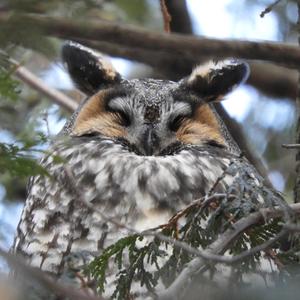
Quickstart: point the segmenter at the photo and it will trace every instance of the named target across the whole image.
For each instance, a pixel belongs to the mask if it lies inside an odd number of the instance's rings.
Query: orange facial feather
[[[192,119],[188,119],[184,120],[182,124],[176,133],[176,136],[178,140],[184,143],[191,144],[201,144],[205,141],[211,140],[215,141],[220,144],[225,144],[222,134],[220,130],[219,124],[214,114],[211,110],[208,105],[203,105],[197,109]]]
[[[93,132],[99,133],[109,137],[123,137],[126,135],[126,131],[123,126],[119,125],[120,123],[120,116],[116,113],[106,111],[104,107],[104,101],[105,91],[101,91],[89,99],[87,103],[83,107],[78,115],[75,123],[73,128],[72,135],[79,136]]]

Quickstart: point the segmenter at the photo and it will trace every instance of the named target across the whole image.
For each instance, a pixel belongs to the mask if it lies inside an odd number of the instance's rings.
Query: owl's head
[[[136,153],[140,155],[160,155],[169,154],[186,144],[199,145],[207,144],[218,147],[226,147],[226,142],[222,135],[219,122],[209,106],[210,103],[222,100],[224,96],[245,80],[248,76],[249,70],[247,63],[237,61],[213,62],[195,68],[191,75],[177,82],[149,79],[125,80],[102,55],[77,43],[69,42],[63,46],[62,56],[72,79],[79,89],[88,95],[88,96],[77,115],[71,132],[72,136],[88,136],[92,137],[98,135],[111,138],[126,144]]]

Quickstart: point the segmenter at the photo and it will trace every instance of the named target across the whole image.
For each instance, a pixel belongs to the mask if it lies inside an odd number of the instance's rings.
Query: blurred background
[[[61,129],[65,121],[71,114],[71,110],[54,103],[53,99],[38,91],[33,84],[25,83],[16,72],[15,62],[18,62],[44,82],[48,88],[58,90],[78,102],[84,97],[72,84],[60,60],[60,50],[65,38],[46,37],[34,23],[20,21],[18,15],[33,13],[74,20],[81,22],[87,20],[105,20],[128,24],[161,32],[163,31],[163,21],[159,0],[71,0],[38,1],[34,0],[0,0],[0,197],[0,235],[1,245],[8,249],[11,244],[26,195],[26,183],[29,175],[42,172],[34,163],[46,148],[49,142]],[[282,148],[282,144],[294,142],[296,115],[295,101],[297,88],[297,73],[293,70],[263,62],[250,61],[252,74],[245,85],[229,95],[218,110],[229,126],[232,133],[245,153],[266,175],[276,189],[284,193],[287,200],[292,202],[295,155],[295,151]],[[233,39],[263,40],[297,44],[296,24],[298,15],[296,1],[282,1],[263,17],[259,15],[274,0],[210,0],[167,0],[166,3],[172,16],[171,29],[176,32],[215,38]],[[144,60],[139,55],[131,54],[122,55],[120,51],[106,47],[102,51],[110,55],[115,68],[126,78],[139,77],[167,78],[175,80],[189,74],[193,62],[175,62],[167,64]],[[8,15],[12,17],[7,21],[3,21]],[[101,49],[101,45],[93,44]]]

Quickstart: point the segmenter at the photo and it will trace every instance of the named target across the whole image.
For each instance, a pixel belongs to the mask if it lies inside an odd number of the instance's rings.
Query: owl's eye
[[[127,101],[120,97],[118,97],[116,98],[110,99],[107,103],[106,107],[107,111],[108,111],[116,115],[117,119],[117,120],[121,126],[127,127],[130,126],[131,122],[130,114],[128,112]]]
[[[184,115],[179,115],[174,118],[174,119],[169,122],[169,126],[170,130],[176,132],[182,124],[182,123],[186,118],[188,116]]]
[[[122,110],[115,109],[109,108],[108,111],[116,115],[117,119],[117,120],[121,126],[127,127],[130,126],[131,122],[130,117],[127,113]]]
[[[125,127],[128,127],[131,123],[131,121],[129,115],[123,111],[116,111],[117,115],[118,114],[120,122],[120,126],[121,125]]]

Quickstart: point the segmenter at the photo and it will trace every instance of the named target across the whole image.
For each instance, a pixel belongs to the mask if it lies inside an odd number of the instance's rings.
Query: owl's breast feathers
[[[101,219],[99,215],[85,206],[78,200],[78,191],[85,200],[101,211],[108,217],[140,230],[151,228],[166,222],[177,211],[182,208],[193,200],[205,195],[226,170],[230,163],[232,158],[225,150],[210,146],[201,147],[187,146],[172,155],[162,156],[140,156],[128,150],[127,147],[110,139],[100,138],[92,138],[69,138],[58,143],[53,148],[53,152],[42,160],[42,165],[49,171],[49,176],[38,176],[33,179],[26,204],[19,225],[15,248],[27,257],[32,265],[56,273],[62,272],[66,258],[71,253],[86,253],[88,258],[91,255],[98,254],[101,249],[122,236],[122,229],[117,228]],[[228,175],[217,186],[217,191],[224,191],[232,181],[232,176]],[[68,172],[71,172],[76,182],[76,187],[70,185]]]

